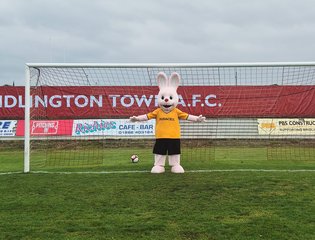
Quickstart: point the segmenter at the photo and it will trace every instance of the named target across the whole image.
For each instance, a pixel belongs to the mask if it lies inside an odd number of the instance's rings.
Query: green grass
[[[84,175],[76,174],[69,175],[51,174],[28,174],[6,175],[0,176],[0,239],[164,239],[301,239],[306,240],[315,238],[315,180],[314,173],[306,172],[293,173],[239,172],[218,172],[214,173],[188,173],[181,175],[167,173],[160,175],[153,175],[149,173]]]
[[[265,147],[229,147],[220,146],[207,148],[203,147],[195,148],[183,148],[181,157],[183,167],[187,170],[246,169],[283,169],[287,170],[294,169],[315,169],[315,150],[312,148],[306,148],[302,149],[292,147],[283,149],[278,149],[274,156],[268,156],[268,149]],[[34,171],[129,171],[149,171],[153,164],[153,156],[151,148],[137,148],[128,147],[124,148],[116,148],[96,149],[92,148],[74,149],[49,149],[49,151],[39,150],[33,151],[31,157],[31,170]],[[23,170],[23,150],[10,151],[6,150],[0,151],[0,172],[16,172]],[[132,164],[129,157],[133,154],[137,154],[141,161],[137,164]]]
[[[288,239],[315,239],[315,172],[189,172],[178,175],[170,173],[168,166],[166,174],[154,175],[149,173],[153,162],[151,148],[110,148],[99,150],[87,147],[80,149],[57,149],[46,152],[42,150],[33,151],[31,169],[35,171],[59,172],[68,171],[74,174],[47,173],[13,174],[0,174],[0,239],[175,239]],[[270,157],[266,147],[247,147],[217,146],[213,148],[183,148],[182,164],[186,170],[247,169],[258,169],[291,170],[306,169],[315,170],[315,160],[312,149],[305,150],[305,158],[295,154],[301,149],[288,148],[278,149],[276,154],[280,158]],[[23,151],[18,149],[10,150],[3,148],[0,152],[0,172],[21,172],[23,168]],[[145,172],[101,174],[80,174],[74,172],[89,171],[128,171],[143,171]],[[129,163],[130,154],[139,154],[140,162],[136,164]]]
[[[23,151],[21,150],[0,150],[0,172],[20,171],[24,170],[23,169]]]

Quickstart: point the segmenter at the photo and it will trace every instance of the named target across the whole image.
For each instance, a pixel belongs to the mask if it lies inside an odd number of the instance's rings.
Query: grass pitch
[[[315,180],[314,173],[310,172],[285,173],[281,172],[213,172],[211,173],[187,173],[180,175],[167,173],[160,175],[153,175],[149,173],[113,174],[29,174],[4,175],[0,176],[0,207],[1,211],[0,234],[0,239],[306,239],[314,239],[315,219]]]
[[[90,157],[86,165],[77,157],[73,161],[70,150],[57,150],[49,152],[35,151],[31,168],[36,171],[42,170],[55,173],[3,174],[10,171],[15,172],[22,172],[23,154],[21,150],[9,151],[0,151],[0,223],[0,239],[181,239],[315,239],[315,171],[308,171],[272,171],[268,172],[258,171],[191,172],[195,170],[224,170],[251,169],[282,170],[315,170],[315,162],[311,156],[306,159],[276,159],[268,160],[266,149],[260,147],[240,148],[219,146],[214,152],[210,149],[195,148],[183,151],[183,165],[187,173],[178,175],[171,174],[168,166],[166,174],[154,175],[149,173],[153,163],[151,151],[143,148],[105,150],[106,154],[88,148],[74,150],[78,156]],[[141,161],[136,165],[129,162],[130,154],[138,153]],[[94,172],[117,172],[114,174],[96,174],[90,173],[80,174],[83,170]],[[134,171],[131,173],[116,173],[119,171]],[[216,154],[214,159],[207,158],[212,154]],[[56,173],[67,170],[68,174]],[[203,151],[211,151],[203,155]]]

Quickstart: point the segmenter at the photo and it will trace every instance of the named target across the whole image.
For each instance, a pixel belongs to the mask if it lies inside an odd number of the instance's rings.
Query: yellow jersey
[[[183,112],[177,108],[174,108],[171,112],[167,113],[163,112],[163,111],[160,107],[152,112],[148,113],[147,116],[148,120],[152,119],[156,119],[156,121],[155,134],[156,138],[164,138],[179,139],[180,137],[180,128],[179,119],[187,119],[189,115],[189,114]]]

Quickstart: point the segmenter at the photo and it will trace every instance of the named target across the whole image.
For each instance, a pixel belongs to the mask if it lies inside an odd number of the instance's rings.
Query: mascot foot
[[[172,173],[184,173],[184,170],[182,166],[180,165],[176,165],[172,167],[171,170]]]
[[[153,167],[151,171],[151,173],[164,173],[165,172],[165,168],[162,166],[157,165]]]

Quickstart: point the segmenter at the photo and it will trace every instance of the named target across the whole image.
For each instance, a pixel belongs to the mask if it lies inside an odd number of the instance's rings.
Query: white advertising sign
[[[258,119],[258,129],[259,135],[315,135],[315,118],[292,118],[288,119]]]
[[[15,136],[16,134],[17,120],[0,120],[0,136]]]
[[[78,120],[74,120],[72,131],[72,136],[101,136],[99,135],[106,136],[134,136],[138,135],[145,136],[150,136],[154,135],[155,131],[155,120],[151,120],[143,122],[138,122],[134,123],[129,121],[129,119],[82,119]]]

